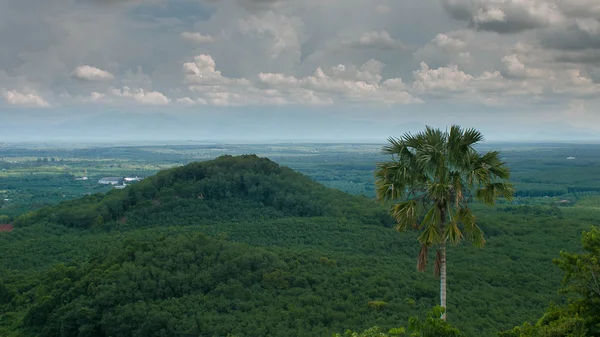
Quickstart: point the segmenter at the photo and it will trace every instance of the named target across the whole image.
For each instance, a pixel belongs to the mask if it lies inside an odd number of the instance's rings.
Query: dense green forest
[[[355,196],[323,186],[304,175],[257,156],[225,157],[168,169],[124,189],[94,194],[30,212],[14,218],[15,231],[0,234],[0,271],[0,336],[327,336],[349,330],[362,331],[376,325],[382,331],[410,325],[409,318],[418,317],[425,323],[427,314],[438,302],[438,281],[429,273],[416,273],[415,258],[419,250],[416,233],[397,233],[385,207],[364,196]],[[563,275],[551,262],[561,251],[580,252],[580,236],[598,220],[595,206],[562,207],[549,203],[526,206],[503,204],[491,210],[474,203],[474,211],[488,241],[481,251],[464,244],[453,248],[448,256],[449,322],[468,336],[491,336],[542,316],[550,302],[565,306],[566,297],[558,293]]]

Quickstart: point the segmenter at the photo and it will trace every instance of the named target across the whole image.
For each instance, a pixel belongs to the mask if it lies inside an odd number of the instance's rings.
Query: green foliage
[[[409,319],[408,330],[404,327],[394,328],[390,329],[387,333],[382,332],[379,327],[373,327],[360,333],[355,332],[348,330],[343,334],[334,334],[333,337],[390,337],[399,336],[422,337],[460,337],[465,335],[459,330],[440,318],[446,310],[440,306],[436,306],[427,314],[427,318],[422,321],[416,316]]]
[[[583,232],[582,241],[582,246],[585,253],[569,253],[561,250],[561,258],[554,260],[555,264],[564,272],[563,287],[560,292],[568,296],[568,303],[563,306],[552,305],[534,326],[526,322],[523,326],[518,326],[508,331],[500,333],[499,337],[542,337],[567,336],[572,337],[595,336],[600,333],[600,288],[599,284],[600,268],[598,261],[600,254],[600,230],[596,227],[592,227],[590,231]]]
[[[390,329],[387,333],[383,333],[379,327],[372,327],[360,333],[351,331],[352,330],[348,330],[343,334],[336,333],[331,336],[334,337],[388,337],[405,336],[406,331],[405,328],[394,328]]]
[[[179,236],[153,241],[142,241],[126,240],[121,248],[113,252],[107,258],[93,260],[79,268],[68,267],[59,265],[46,272],[40,284],[21,295],[33,300],[34,304],[26,309],[22,328],[38,336],[77,336],[83,328],[91,335],[116,336],[158,336],[179,332],[187,334],[226,334],[227,330],[240,331],[233,323],[230,327],[203,327],[209,318],[206,314],[202,317],[193,316],[197,313],[212,313],[217,316],[240,310],[240,318],[256,309],[245,306],[241,300],[269,294],[260,286],[261,281],[274,273],[280,272],[285,263],[277,259],[273,254],[213,240],[201,235],[190,237]],[[248,327],[246,332],[255,335],[261,334]]]
[[[407,317],[421,314],[436,304],[436,283],[431,278],[414,272],[415,232],[400,236],[381,219],[389,219],[384,208],[365,198],[354,197],[313,183],[305,177],[259,158],[249,156],[228,158],[171,170],[160,176],[106,195],[93,195],[54,207],[47,207],[20,218],[13,232],[0,234],[0,283],[7,291],[6,302],[0,301],[0,336],[23,337],[62,333],[66,336],[81,335],[143,336],[164,335],[193,336],[323,336],[349,328],[362,330],[377,324],[383,333],[401,325],[408,326]],[[552,291],[560,285],[560,275],[550,268],[550,260],[560,249],[575,250],[581,231],[597,221],[596,210],[588,208],[560,208],[562,215],[557,215],[547,203],[539,207],[540,212],[521,212],[519,206],[511,206],[511,211],[483,210],[475,203],[472,208],[478,215],[478,224],[488,237],[487,249],[476,254],[468,245],[457,244],[449,261],[451,300],[448,304],[451,321],[468,336],[486,336],[539,316],[549,301],[560,299]],[[271,186],[273,194],[292,201],[280,204],[263,199],[265,195],[235,194],[198,198],[195,188],[205,183],[208,191],[214,183],[226,191],[246,191],[238,187],[237,173],[256,176],[259,186]],[[70,209],[89,210],[96,209],[90,223],[67,222]],[[251,268],[258,263],[237,264],[257,255],[266,267]],[[367,305],[371,301],[387,302],[384,310],[375,310]],[[192,175],[210,167],[216,171],[200,179]],[[305,208],[324,212],[302,213]],[[196,255],[200,253],[211,258],[200,260]],[[224,168],[215,168],[221,160]]]
[[[445,308],[440,306],[436,306],[427,314],[427,318],[422,322],[418,317],[411,317],[409,320],[409,331],[411,331],[410,337],[460,337],[465,335],[457,329],[449,324],[441,318],[445,312]]]

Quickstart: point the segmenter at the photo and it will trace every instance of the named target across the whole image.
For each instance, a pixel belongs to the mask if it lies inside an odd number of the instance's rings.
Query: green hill
[[[185,166],[163,171],[123,190],[114,190],[106,195],[98,194],[63,203],[57,207],[46,208],[18,219],[16,225],[25,225],[45,221],[62,224],[68,227],[85,228],[103,226],[106,222],[117,221],[122,223],[131,216],[131,221],[137,226],[148,226],[148,210],[159,219],[161,214],[167,212],[170,219],[173,215],[182,221],[210,220],[220,222],[227,220],[251,221],[289,217],[351,217],[366,223],[379,224],[388,224],[392,221],[381,208],[375,206],[366,198],[354,197],[337,190],[327,188],[288,168],[279,165],[267,159],[261,159],[254,155],[247,155],[237,157],[223,156],[211,161],[189,164]]]
[[[416,273],[415,263],[419,248],[414,233],[395,233],[385,209],[368,199],[326,188],[304,176],[267,159],[254,156],[224,157],[164,171],[124,189],[87,197],[29,213],[17,219],[14,232],[0,234],[0,275],[0,336],[304,336],[327,336],[346,329],[361,330],[376,324],[384,328],[405,325],[409,316],[425,314],[437,301],[437,280],[430,274]],[[488,243],[482,251],[464,245],[449,249],[449,320],[471,336],[487,336],[540,316],[558,288],[561,276],[550,261],[562,249],[577,250],[580,234],[595,219],[591,214],[548,207],[481,209],[474,207],[481,227],[488,233]]]

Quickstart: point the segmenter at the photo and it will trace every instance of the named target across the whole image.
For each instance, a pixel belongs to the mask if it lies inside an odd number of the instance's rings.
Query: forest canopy
[[[405,326],[409,332],[411,317],[418,317],[418,322],[427,322],[427,313],[438,304],[436,280],[430,273],[416,273],[414,259],[419,249],[416,233],[397,234],[385,207],[366,197],[354,196],[322,186],[303,175],[264,158],[251,155],[229,156],[166,170],[124,189],[88,196],[25,214],[16,219],[14,232],[0,234],[0,271],[0,335],[14,337],[49,336],[327,336],[349,330],[366,331],[377,325],[382,333]],[[483,213],[474,205],[478,223],[488,239],[486,249],[476,252],[466,244],[456,246],[449,261],[450,322],[468,336],[489,336],[539,318],[551,300],[561,305],[565,299],[556,293],[561,283],[561,274],[552,267],[551,260],[560,250],[577,251],[580,233],[596,220],[593,212],[547,206],[524,207],[506,204]]]

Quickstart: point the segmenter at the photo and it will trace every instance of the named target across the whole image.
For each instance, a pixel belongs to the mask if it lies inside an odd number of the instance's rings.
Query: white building
[[[118,185],[122,184],[123,180],[123,178],[119,177],[104,177],[98,181],[98,184],[109,185]]]

